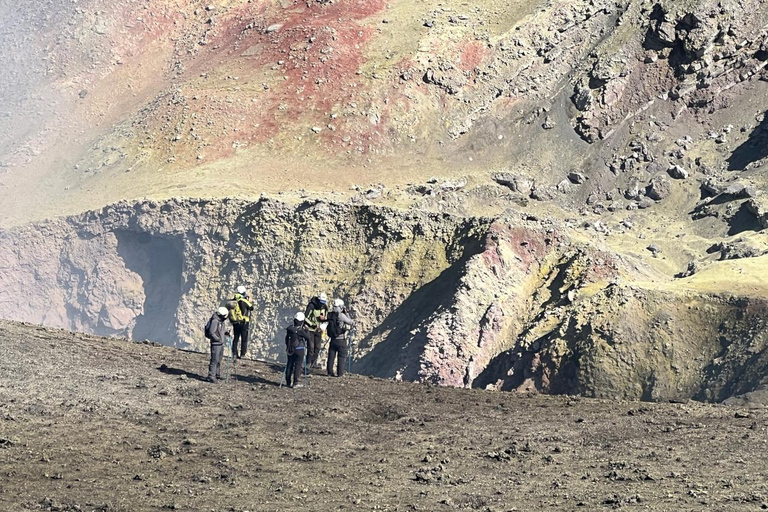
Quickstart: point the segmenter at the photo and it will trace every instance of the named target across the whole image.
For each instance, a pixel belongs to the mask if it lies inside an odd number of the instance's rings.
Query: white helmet
[[[299,312],[295,315],[294,319],[300,322],[304,322],[305,318],[305,317],[304,313],[300,312]]]
[[[333,307],[343,308],[344,306],[344,302],[342,299],[338,298],[336,300],[335,298],[333,305],[335,306]]]
[[[222,317],[225,318],[228,316],[228,310],[227,308],[222,306],[217,309],[217,314]]]
[[[243,285],[237,287],[237,293],[243,295],[246,293],[246,289]]]
[[[320,293],[319,297],[319,301],[322,303],[327,303],[327,295],[324,293]]]

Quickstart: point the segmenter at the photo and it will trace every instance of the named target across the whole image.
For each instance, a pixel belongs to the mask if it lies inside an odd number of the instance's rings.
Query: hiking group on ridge
[[[341,377],[345,372],[348,353],[348,343],[347,332],[354,324],[347,311],[343,300],[338,298],[334,300],[332,310],[328,310],[328,297],[324,292],[309,301],[304,312],[299,311],[294,316],[292,324],[286,327],[285,341],[287,360],[284,375],[288,387],[303,387],[299,380],[303,372],[308,372],[310,368],[319,367],[318,359],[323,347],[323,341],[326,335],[329,340],[326,370],[328,376]],[[249,341],[250,317],[254,308],[244,286],[238,286],[233,298],[226,302],[226,306],[219,307],[205,325],[205,335],[211,342],[211,355],[207,380],[214,383],[221,379],[221,364],[224,352],[224,345],[228,340],[232,342],[231,350],[234,358],[239,359],[245,357]],[[233,338],[226,326],[227,319],[232,324]]]

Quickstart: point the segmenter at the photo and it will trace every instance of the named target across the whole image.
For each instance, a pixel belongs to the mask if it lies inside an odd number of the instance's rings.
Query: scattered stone
[[[723,192],[723,194],[736,198],[741,197],[746,187],[740,183],[733,183],[726,188]]]
[[[493,175],[493,180],[499,184],[507,187],[513,191],[518,192],[527,196],[532,192],[533,187],[533,183],[530,179],[520,176],[513,175],[509,173],[498,173]]]
[[[544,201],[552,199],[552,197],[548,189],[544,187],[535,186],[532,189],[529,196],[532,199],[539,201]]]
[[[745,203],[747,211],[753,214],[757,219],[763,229],[768,228],[768,204],[755,198],[753,198]]]
[[[586,176],[579,172],[573,171],[568,174],[568,179],[574,184],[582,184],[587,180]]]
[[[689,175],[688,171],[679,165],[672,164],[667,171],[672,178],[681,180],[683,179],[687,179]]]
[[[686,270],[675,275],[676,278],[686,278],[691,276],[698,272],[699,270],[698,264],[694,261],[689,262]]]
[[[544,121],[542,125],[542,127],[546,130],[550,130],[554,128],[555,128],[556,124],[551,118],[550,116],[547,116]]]
[[[463,188],[467,185],[467,179],[465,178],[454,180],[446,180],[440,184],[440,188],[447,191],[454,191],[459,190]]]
[[[701,189],[703,193],[707,196],[717,196],[723,192],[723,188],[718,184],[711,179],[708,179],[701,183]]]
[[[657,176],[651,180],[650,184],[646,188],[646,195],[655,201],[659,201],[668,196],[671,191],[671,183],[664,176]]]
[[[755,198],[757,195],[757,190],[755,187],[751,186],[746,186],[743,190],[741,196],[741,197],[746,198]]]
[[[565,179],[558,183],[556,187],[559,193],[566,194],[571,193],[573,186],[572,182],[567,179]]]
[[[624,192],[625,199],[636,200],[640,199],[642,195],[641,190],[640,181],[634,178],[630,182],[628,188]]]
[[[265,31],[267,34],[279,31],[283,26],[283,24],[281,23],[277,23],[269,26]]]
[[[647,249],[654,255],[652,256],[656,257],[662,252],[661,248],[657,245],[656,244],[652,244],[647,247]]]

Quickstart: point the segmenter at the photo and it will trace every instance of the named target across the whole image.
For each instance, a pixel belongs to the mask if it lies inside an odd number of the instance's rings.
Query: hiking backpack
[[[291,341],[290,339],[291,346],[291,350],[294,351],[298,350],[302,351],[306,349],[304,340],[299,334],[298,329],[293,329],[288,331],[291,333]]]
[[[204,327],[204,332],[205,338],[210,339],[208,340],[212,339],[211,327],[212,325],[213,315],[207,322]]]
[[[340,314],[334,311],[329,314],[328,321],[328,335],[332,338],[336,338],[345,334],[346,332],[346,325],[341,321]]]
[[[229,311],[229,317],[231,322],[235,323],[244,321],[244,316],[239,304],[239,302],[236,298],[232,298],[226,303],[226,307]]]

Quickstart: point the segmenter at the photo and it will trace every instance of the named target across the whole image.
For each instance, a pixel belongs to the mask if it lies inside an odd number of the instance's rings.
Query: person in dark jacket
[[[210,326],[206,330],[206,334],[209,338],[211,346],[211,358],[210,360],[207,381],[215,383],[217,379],[221,379],[221,362],[226,338],[229,334],[225,327],[225,321],[228,315],[228,311],[226,307],[220,307],[212,316],[210,320]]]
[[[330,337],[330,341],[327,364],[326,368],[328,376],[334,376],[340,377],[344,374],[348,349],[347,344],[347,330],[355,324],[347,313],[342,299],[335,299],[333,309],[328,318],[328,326],[327,331]],[[336,374],[334,375],[333,370],[334,359],[337,359]]]
[[[286,328],[286,336],[285,340],[287,357],[286,376],[286,383],[288,387],[304,387],[299,381],[301,374],[306,353],[306,348],[310,340],[310,336],[304,326],[305,315],[299,311],[294,318],[293,324]]]
[[[309,333],[310,339],[307,348],[307,365],[311,367],[315,366],[317,362],[319,354],[322,348],[323,325],[327,320],[328,311],[327,302],[327,297],[325,293],[321,293],[318,297],[313,297],[308,304],[304,313],[305,317],[305,324]]]

